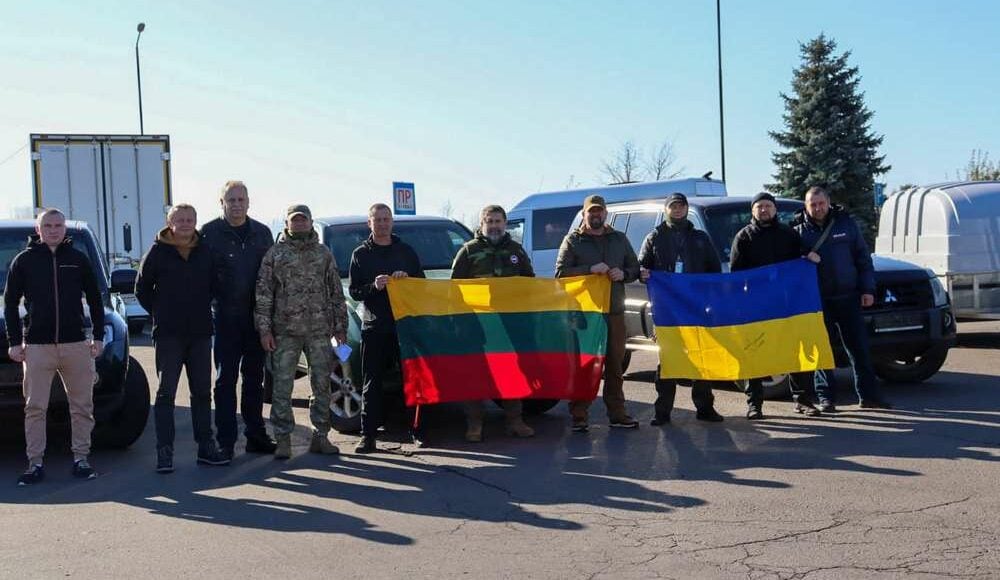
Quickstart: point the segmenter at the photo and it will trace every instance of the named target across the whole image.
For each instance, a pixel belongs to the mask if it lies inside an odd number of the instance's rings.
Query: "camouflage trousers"
[[[316,432],[326,434],[330,429],[331,382],[329,377],[331,370],[331,351],[329,336],[275,336],[276,350],[271,354],[272,360],[273,390],[270,419],[274,436],[290,434],[293,430],[295,424],[292,406],[292,393],[295,374],[301,353],[305,352],[308,365],[312,395],[310,399],[310,420]]]

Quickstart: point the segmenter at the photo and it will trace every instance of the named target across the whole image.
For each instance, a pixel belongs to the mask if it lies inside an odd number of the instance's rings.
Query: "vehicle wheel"
[[[145,328],[146,322],[145,320],[133,320],[129,319],[127,325],[128,323],[128,330],[130,334],[141,334]]]
[[[142,434],[147,424],[150,408],[150,395],[147,377],[139,362],[133,357],[129,357],[128,366],[126,374],[124,398],[121,408],[110,420],[96,426],[93,438],[95,445],[106,448],[126,448],[138,439]]]
[[[535,416],[543,414],[557,405],[561,401],[558,399],[524,399],[522,402],[522,415]],[[497,406],[502,408],[502,399],[494,399],[494,402]]]
[[[873,364],[875,373],[882,379],[888,382],[901,383],[916,383],[924,381],[938,372],[943,365],[947,357],[948,347],[934,347],[922,355],[903,360],[885,359],[874,359]]]
[[[763,384],[763,395],[765,399],[774,400],[780,400],[790,398],[790,375],[785,374],[783,375],[775,375],[764,379]]]
[[[626,350],[625,353],[622,365],[623,374],[627,371],[630,365],[631,360],[633,352],[632,350]]]
[[[331,425],[333,429],[341,433],[358,433],[361,429],[361,419],[362,391],[360,385],[356,386],[350,378],[344,378],[336,376],[331,382]]]

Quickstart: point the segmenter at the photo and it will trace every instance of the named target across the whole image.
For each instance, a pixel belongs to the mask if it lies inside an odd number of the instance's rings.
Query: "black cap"
[[[679,192],[675,192],[670,195],[665,202],[665,206],[668,207],[675,202],[680,202],[684,204],[684,205],[688,205],[688,201],[685,195]]]
[[[751,207],[760,201],[765,200],[775,203],[775,197],[771,193],[765,192],[761,192],[752,197]]]

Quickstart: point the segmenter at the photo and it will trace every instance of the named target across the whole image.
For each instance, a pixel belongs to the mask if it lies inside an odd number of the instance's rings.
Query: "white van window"
[[[646,236],[654,229],[658,222],[659,213],[654,211],[652,212],[635,212],[631,213],[625,233],[634,250],[638,253]]]
[[[523,244],[524,224],[524,219],[508,220],[506,230],[510,235],[513,240],[520,244]]]
[[[574,218],[580,210],[580,206],[571,206],[567,207],[555,208],[537,210],[533,212],[532,237],[532,251],[558,249],[567,233]]]

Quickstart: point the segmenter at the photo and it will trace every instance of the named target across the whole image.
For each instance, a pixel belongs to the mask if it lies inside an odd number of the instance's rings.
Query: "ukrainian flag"
[[[815,265],[804,258],[758,268],[725,274],[679,274],[657,271],[652,272],[648,284],[656,337],[660,348],[661,378],[679,378],[713,380],[739,380],[795,372],[834,368],[835,364],[823,317]]]

